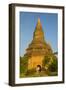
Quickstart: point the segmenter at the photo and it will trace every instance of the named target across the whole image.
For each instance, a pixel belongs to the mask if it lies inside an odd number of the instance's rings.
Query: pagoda
[[[42,69],[42,61],[46,55],[51,54],[53,53],[51,48],[49,44],[46,43],[48,42],[46,42],[44,34],[40,20],[40,18],[38,18],[38,19],[33,35],[33,39],[26,50],[26,54],[24,55],[27,55],[29,57],[28,64],[28,69],[33,69],[37,67],[38,66],[40,66]]]

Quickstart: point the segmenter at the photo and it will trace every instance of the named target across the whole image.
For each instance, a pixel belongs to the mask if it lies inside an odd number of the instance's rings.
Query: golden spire
[[[27,52],[26,54],[29,56],[34,55],[45,55],[43,54],[47,53],[51,51],[51,47],[47,44],[44,37],[44,33],[42,27],[40,20],[40,18],[38,18],[38,19],[35,30],[33,34],[33,39],[31,43],[30,43],[28,48],[27,49],[26,48]],[[42,50],[43,50],[43,51],[42,52]]]
[[[40,22],[40,18],[38,18],[38,24],[42,23]]]
[[[42,27],[41,22],[39,17],[38,19],[36,27],[36,30],[39,30],[40,29],[41,31]]]
[[[37,24],[33,35],[33,39],[36,40],[44,41],[44,33],[42,29],[42,24],[41,26],[40,18],[38,18]]]

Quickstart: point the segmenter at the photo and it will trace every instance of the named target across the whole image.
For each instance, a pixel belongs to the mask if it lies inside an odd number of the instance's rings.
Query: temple
[[[42,69],[42,61],[46,55],[49,55],[53,53],[53,52],[50,45],[48,44],[47,43],[45,39],[45,38],[42,26],[40,20],[40,18],[38,18],[38,20],[33,34],[33,38],[32,42],[31,42],[26,50],[26,54],[24,55],[27,55],[29,57],[28,64],[28,69],[32,69],[38,67],[36,66],[40,66]]]

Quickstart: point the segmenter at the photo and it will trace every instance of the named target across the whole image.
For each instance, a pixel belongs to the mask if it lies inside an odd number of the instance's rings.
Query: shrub
[[[53,61],[49,67],[49,71],[53,72],[57,72],[58,70],[58,62],[56,57],[54,55],[53,60]]]
[[[50,60],[49,56],[45,56],[43,60],[43,64],[42,62],[43,66],[42,64],[43,68],[44,70],[45,68],[45,66],[48,65],[48,64]]]
[[[22,57],[20,57],[20,73],[25,73],[27,71],[28,63],[28,57],[26,56]]]

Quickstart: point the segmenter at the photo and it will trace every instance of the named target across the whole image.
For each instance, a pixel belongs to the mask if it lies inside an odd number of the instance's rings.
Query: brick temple
[[[39,66],[42,68],[42,61],[46,55],[49,55],[53,53],[53,52],[50,45],[46,42],[43,30],[40,20],[40,18],[38,18],[38,19],[33,35],[33,39],[30,44],[29,43],[27,50],[26,48],[26,52],[25,56],[26,54],[29,58],[28,63],[28,69],[38,68],[36,67]]]

